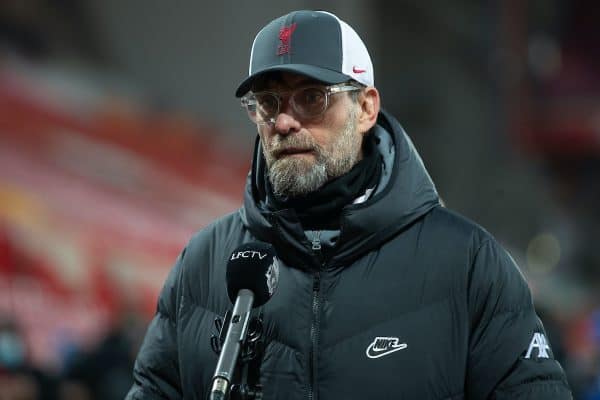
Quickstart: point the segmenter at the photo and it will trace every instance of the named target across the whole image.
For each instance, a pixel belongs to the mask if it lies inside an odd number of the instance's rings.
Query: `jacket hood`
[[[382,109],[372,133],[378,137],[378,148],[385,160],[382,178],[383,188],[378,189],[377,193],[363,203],[347,205],[342,211],[340,237],[335,247],[335,255],[326,263],[333,266],[347,264],[390,239],[412,223],[440,204],[440,200],[434,185],[423,163],[412,142],[396,119]],[[292,210],[271,211],[262,206],[265,197],[264,178],[266,163],[263,156],[260,141],[257,135],[254,151],[253,165],[248,176],[244,198],[244,204],[240,211],[243,223],[258,239],[273,244],[279,257],[288,265],[304,269],[318,269],[321,263],[318,256],[314,253],[301,225]]]

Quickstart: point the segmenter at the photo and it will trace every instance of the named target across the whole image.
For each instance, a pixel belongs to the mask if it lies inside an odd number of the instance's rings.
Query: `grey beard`
[[[306,160],[296,159],[285,159],[276,161],[271,167],[268,172],[270,181],[275,195],[294,197],[315,191],[324,185],[327,181],[328,177],[326,165],[318,159],[313,165],[307,166]]]
[[[301,158],[287,157],[272,161],[268,169],[268,174],[274,194],[280,196],[296,197],[316,191],[329,181],[346,173],[359,161],[362,141],[360,136],[356,131],[356,108],[352,106],[347,121],[339,136],[330,144],[328,150],[315,146],[315,162],[311,163]]]

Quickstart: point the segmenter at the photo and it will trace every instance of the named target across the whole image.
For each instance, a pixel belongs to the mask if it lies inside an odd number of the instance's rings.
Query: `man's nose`
[[[301,125],[296,116],[291,105],[289,100],[283,100],[281,103],[279,113],[276,118],[274,128],[278,133],[286,135],[300,130]]]

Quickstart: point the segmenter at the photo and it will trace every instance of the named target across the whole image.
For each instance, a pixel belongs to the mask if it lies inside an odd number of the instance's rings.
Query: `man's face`
[[[329,96],[329,105],[324,114],[316,119],[307,120],[299,117],[294,111],[287,98],[283,98],[280,111],[273,124],[264,124],[258,125],[264,155],[267,163],[269,178],[275,194],[293,197],[314,192],[324,185],[327,181],[347,173],[361,158],[362,134],[357,131],[357,120],[358,106],[346,92]],[[276,92],[284,91],[318,83],[300,75],[285,73],[278,76],[277,80],[268,81],[263,89]]]

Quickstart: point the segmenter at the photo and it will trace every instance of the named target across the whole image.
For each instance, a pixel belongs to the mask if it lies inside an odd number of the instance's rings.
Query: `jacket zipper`
[[[316,393],[315,395],[316,381],[317,356],[319,333],[319,324],[320,320],[319,316],[320,312],[320,300],[319,296],[320,286],[320,272],[317,272],[314,277],[313,286],[312,318],[311,331],[311,348],[309,364],[309,370],[310,374],[309,381],[309,392],[308,396],[309,400],[316,400],[317,398]]]
[[[309,400],[315,400],[319,397],[316,394],[316,385],[317,379],[316,374],[318,351],[319,330],[320,316],[320,299],[319,295],[320,289],[320,271],[317,271],[314,276],[313,285],[312,317],[310,337],[311,337],[311,347],[309,365],[309,391],[308,396]],[[321,244],[320,239],[321,231],[316,231],[312,241],[312,249],[315,254],[321,261]]]
[[[320,239],[321,233],[323,231],[316,231],[311,242],[313,251],[317,256],[320,260],[321,254],[320,255],[321,248],[322,248]]]

